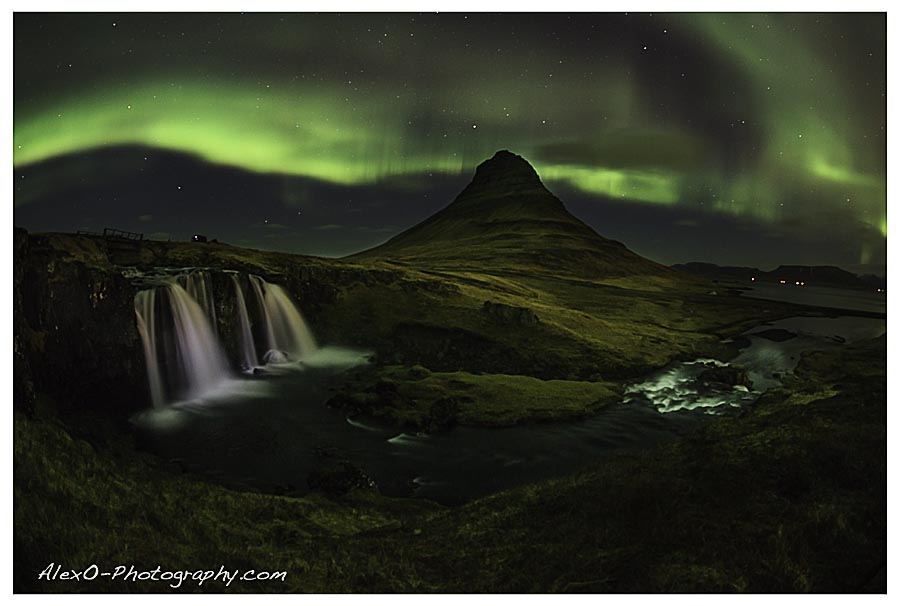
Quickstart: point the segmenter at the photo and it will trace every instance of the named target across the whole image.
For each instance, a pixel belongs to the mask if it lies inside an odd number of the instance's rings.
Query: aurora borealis
[[[89,203],[90,189],[80,184],[78,204],[52,204],[54,189],[73,190],[59,179],[35,185],[44,164],[119,146],[190,154],[213,164],[285,183],[312,183],[309,188],[272,187],[270,200],[230,199],[213,184],[185,177],[185,194],[170,188],[181,208],[198,201],[186,192],[216,191],[217,205],[235,206],[215,229],[241,243],[319,254],[345,254],[377,243],[445,205],[477,164],[498,149],[510,149],[530,159],[548,187],[602,234],[622,239],[632,248],[666,262],[694,260],[761,265],[788,262],[883,266],[886,232],[886,21],[884,14],[279,14],[18,14],[14,17],[14,156],[17,222],[28,228],[78,229],[105,219]],[[150,231],[186,236],[177,218],[129,199],[127,188],[92,182],[116,200],[116,209]],[[269,224],[282,225],[277,238],[264,240],[254,234]]]

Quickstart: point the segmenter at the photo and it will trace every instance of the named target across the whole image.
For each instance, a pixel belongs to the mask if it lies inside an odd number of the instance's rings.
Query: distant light
[[[786,280],[780,280],[780,284],[786,284]]]
[[[806,283],[802,281],[798,284],[800,284],[800,286],[805,286]]]
[[[751,277],[751,281],[755,281],[756,279],[755,277]]]
[[[795,285],[799,286],[800,284],[801,286],[801,282],[797,281],[796,280]]]

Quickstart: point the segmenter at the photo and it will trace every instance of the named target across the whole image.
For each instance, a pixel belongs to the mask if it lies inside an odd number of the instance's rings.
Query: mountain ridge
[[[348,258],[379,258],[415,265],[459,269],[542,270],[588,278],[606,278],[638,275],[677,276],[679,272],[633,253],[621,242],[605,238],[568,211],[562,201],[545,187],[533,167],[522,157],[507,150],[501,150],[477,166],[472,180],[449,205],[379,246],[352,255]]]
[[[869,274],[857,274],[832,265],[809,265],[783,264],[769,271],[747,266],[722,266],[710,263],[697,261],[671,265],[673,269],[686,273],[712,280],[735,281],[749,282],[754,281],[778,283],[782,280],[791,284],[801,281],[809,285],[870,290],[880,288],[884,289],[887,285],[886,278]]]

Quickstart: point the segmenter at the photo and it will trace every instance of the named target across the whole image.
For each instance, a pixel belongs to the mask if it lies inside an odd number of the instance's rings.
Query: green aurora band
[[[818,209],[796,202],[801,197],[850,215],[886,236],[886,168],[884,158],[884,131],[869,132],[884,116],[869,117],[854,107],[852,92],[840,79],[842,66],[804,42],[806,35],[789,36],[790,28],[809,27],[809,17],[734,15],[684,15],[673,18],[684,30],[727,57],[736,73],[749,82],[755,115],[746,117],[764,134],[753,157],[738,171],[721,167],[702,134],[653,115],[654,99],[637,84],[632,61],[586,69],[590,56],[571,66],[539,50],[520,58],[502,54],[494,63],[467,71],[458,65],[479,54],[477,49],[445,51],[446,77],[426,90],[412,91],[393,77],[354,83],[334,77],[315,81],[229,75],[224,69],[201,78],[187,70],[136,70],[124,77],[98,78],[79,87],[67,86],[27,104],[16,103],[14,126],[14,167],[19,168],[57,156],[104,146],[138,144],[191,153],[210,161],[258,172],[306,176],[342,184],[366,184],[397,176],[429,173],[461,174],[500,147],[528,156],[547,183],[565,183],[580,190],[622,200],[669,205],[702,203],[705,210],[748,216],[771,222]],[[568,162],[542,156],[546,144],[574,141],[605,145],[613,156],[617,145],[638,131],[649,148],[706,149],[684,162]],[[268,45],[297,45],[302,38],[279,32],[267,39]],[[884,55],[883,37],[873,42],[874,53]],[[396,52],[393,60],[403,62],[403,53]],[[366,49],[353,48],[362,57]]]

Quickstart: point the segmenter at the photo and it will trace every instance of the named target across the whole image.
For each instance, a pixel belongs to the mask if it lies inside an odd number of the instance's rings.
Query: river
[[[630,385],[623,400],[584,420],[497,428],[458,427],[435,435],[410,435],[366,418],[348,419],[343,413],[323,405],[342,381],[342,372],[366,361],[363,353],[339,348],[323,347],[301,371],[284,366],[282,374],[232,379],[202,398],[146,412],[135,419],[142,447],[165,458],[178,460],[187,469],[228,485],[270,490],[281,487],[304,492],[309,471],[321,467],[323,454],[344,458],[373,478],[385,495],[425,497],[446,504],[455,504],[528,482],[563,475],[620,447],[645,447],[686,435],[711,415],[730,414],[753,402],[763,391],[774,386],[795,367],[804,352],[838,347],[885,334],[886,319],[845,315],[826,318],[795,317],[759,326],[746,332],[738,356],[727,362],[745,367],[753,384],[750,389],[700,381],[703,371],[724,361],[702,360],[672,364]],[[846,309],[875,312],[871,301],[836,291],[826,299]]]

